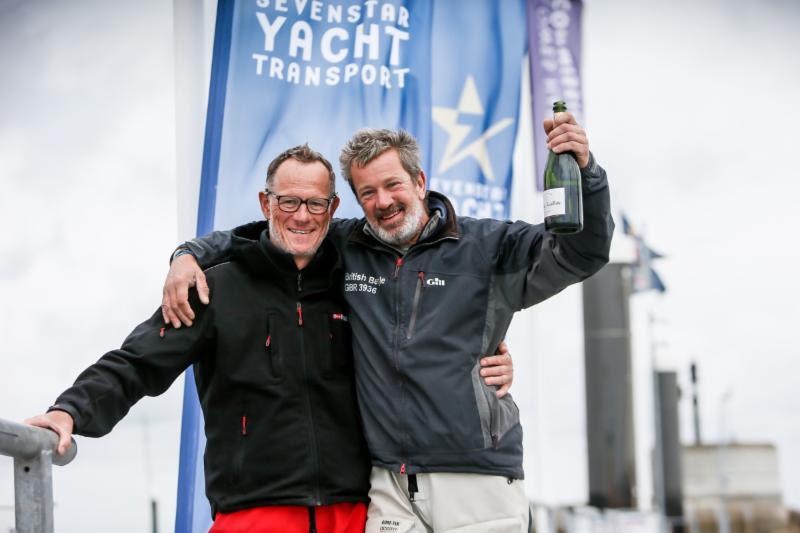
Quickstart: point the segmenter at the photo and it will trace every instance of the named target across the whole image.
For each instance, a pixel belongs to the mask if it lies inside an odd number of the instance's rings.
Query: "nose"
[[[308,207],[306,203],[303,203],[293,214],[293,218],[297,221],[306,221],[311,219],[311,214],[308,210]]]
[[[390,193],[384,189],[381,188],[376,191],[376,199],[377,207],[382,208],[387,208],[393,204],[393,199]]]

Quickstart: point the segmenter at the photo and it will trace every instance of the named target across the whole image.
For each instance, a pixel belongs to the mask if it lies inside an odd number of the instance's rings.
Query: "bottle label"
[[[565,188],[554,188],[545,190],[543,194],[544,202],[544,217],[546,218],[551,216],[562,215],[566,214],[565,192]]]

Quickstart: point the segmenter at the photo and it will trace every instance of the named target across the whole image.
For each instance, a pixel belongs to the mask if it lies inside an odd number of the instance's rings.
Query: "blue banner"
[[[519,102],[520,69],[526,46],[524,0],[499,2],[447,0],[219,0],[218,5],[197,228],[198,235],[262,218],[256,193],[264,187],[268,162],[283,149],[306,142],[336,165],[341,148],[354,131],[362,127],[405,128],[419,140],[430,187],[451,197],[460,215],[507,218],[512,159]],[[203,488],[202,450],[205,446],[202,417],[191,372],[186,373],[176,528],[179,533],[207,531],[212,521]],[[361,210],[340,176],[336,187],[343,199],[337,215],[361,217]]]
[[[268,161],[286,148],[306,142],[336,164],[339,151],[352,132],[363,127],[402,127],[416,134],[423,147],[429,145],[431,4],[426,1],[407,0],[354,2],[350,1],[324,2],[317,0],[262,0],[240,1],[224,0],[219,3],[217,35],[212,76],[206,155],[212,160],[204,168],[201,207],[213,213],[213,225],[198,229],[227,228],[245,221],[262,218],[255,192],[263,188]],[[360,213],[351,194],[344,194],[340,215],[356,216]],[[347,187],[340,181],[337,188],[343,192]]]
[[[427,167],[430,188],[446,195],[451,199],[459,215],[481,218],[505,219],[509,217],[512,170],[512,157],[517,130],[521,69],[526,47],[525,5],[523,0],[460,2],[452,0],[434,2],[432,115],[433,125],[433,167]]]

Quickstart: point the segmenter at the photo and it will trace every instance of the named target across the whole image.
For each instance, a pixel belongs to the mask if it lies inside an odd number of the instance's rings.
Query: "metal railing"
[[[77,445],[73,439],[71,445],[63,456],[55,452],[58,441],[58,437],[53,431],[0,419],[0,454],[12,457],[14,461],[15,519],[16,533],[50,533],[54,531],[53,512],[52,465],[63,466],[72,461],[77,454]]]

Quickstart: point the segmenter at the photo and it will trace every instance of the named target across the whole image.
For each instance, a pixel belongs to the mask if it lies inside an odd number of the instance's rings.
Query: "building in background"
[[[755,533],[783,531],[800,531],[800,524],[790,525],[788,510],[784,507],[781,493],[780,472],[776,446],[766,443],[733,443],[691,445],[683,448],[682,460],[684,503],[689,531],[701,533],[721,531],[719,533]]]

